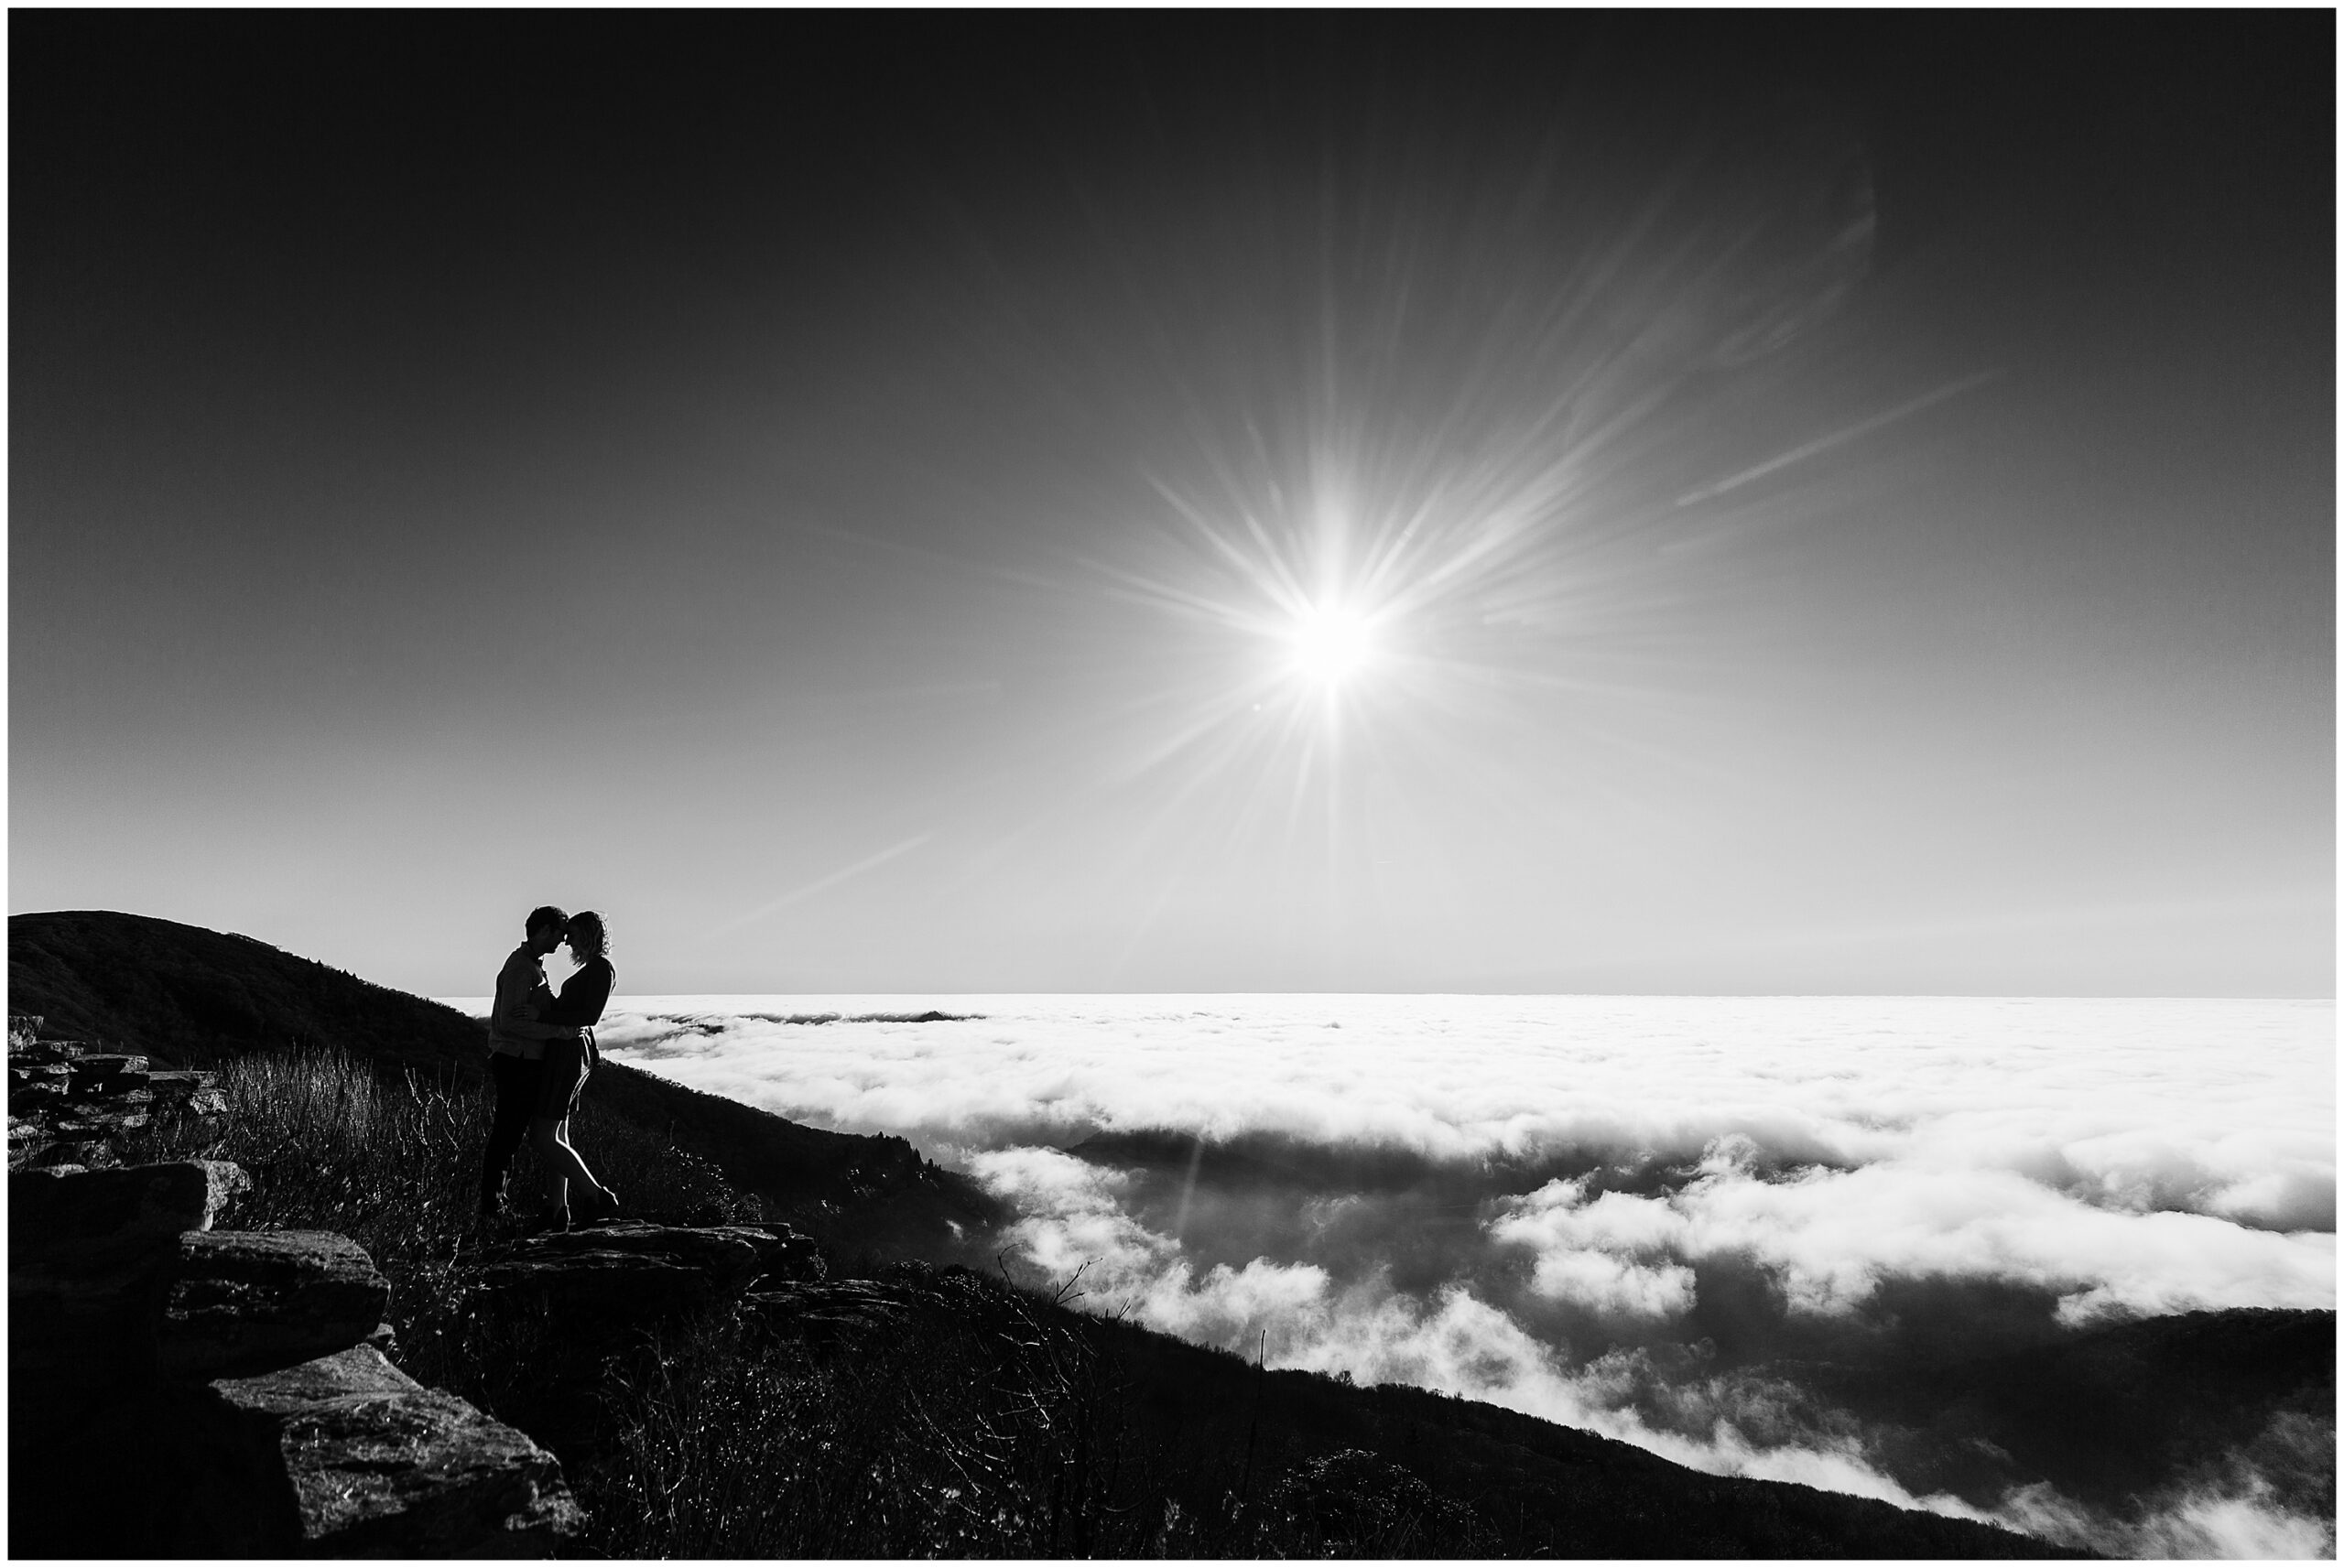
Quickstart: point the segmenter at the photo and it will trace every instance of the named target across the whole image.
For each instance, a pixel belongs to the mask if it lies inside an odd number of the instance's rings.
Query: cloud
[[[1796,1368],[1834,1364],[1888,1378],[1923,1355],[1994,1355],[2097,1321],[2231,1306],[2334,1307],[2333,1004],[1963,999],[1347,997],[852,997],[622,999],[602,1034],[613,1057],[822,1126],[901,1133],[1001,1193],[1020,1216],[1008,1239],[1024,1266],[1061,1281],[1080,1271],[1085,1304],[1277,1365],[1404,1381],[1502,1404],[1629,1441],[1698,1468],[1824,1486],[2126,1553],[2291,1554],[2333,1534],[2265,1481],[2272,1455],[2179,1479],[2121,1518],[2042,1487],[1955,1493],[1912,1456],[1915,1434],[1848,1416]],[[925,1024],[870,1017],[933,1010],[972,1017]]]
[[[2282,1235],[2247,1229],[2209,1215],[2097,1206],[2005,1169],[1948,1170],[1889,1160],[1845,1172],[1813,1167],[1787,1180],[1766,1180],[1754,1167],[1754,1143],[1732,1134],[1706,1151],[1695,1179],[1663,1197],[1611,1193],[1585,1202],[1580,1183],[1557,1181],[1511,1206],[1490,1228],[1494,1240],[1533,1248],[1552,1294],[1575,1279],[1603,1288],[1602,1258],[1651,1275],[1682,1262],[1730,1253],[1752,1259],[1779,1278],[1793,1311],[1841,1314],[1862,1303],[1886,1277],[1987,1278],[2048,1289],[2060,1295],[2062,1315],[2071,1320],[2239,1306],[2327,1307],[2335,1304],[2334,1235]]]

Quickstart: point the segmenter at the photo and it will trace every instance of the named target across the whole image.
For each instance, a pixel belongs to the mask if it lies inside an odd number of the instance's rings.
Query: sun
[[[1335,686],[1356,675],[1371,660],[1373,649],[1369,622],[1364,616],[1342,606],[1305,606],[1290,631],[1295,672],[1307,679],[1322,686]]]

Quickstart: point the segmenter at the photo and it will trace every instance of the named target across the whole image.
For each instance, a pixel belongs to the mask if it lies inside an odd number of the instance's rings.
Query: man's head
[[[561,941],[569,921],[568,914],[558,906],[548,905],[533,910],[525,922],[527,946],[540,956],[550,953]]]

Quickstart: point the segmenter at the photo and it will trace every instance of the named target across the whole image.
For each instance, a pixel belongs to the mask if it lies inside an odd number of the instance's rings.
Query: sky
[[[9,908],[116,908],[244,933],[404,989],[476,993],[541,902],[606,914],[624,992],[1353,990],[2331,996],[2334,968],[2333,16],[1862,17],[186,15],[10,15]]]
[[[1949,1396],[1879,1399],[1937,1366],[2056,1344],[2062,1331],[2212,1309],[2335,1307],[2335,1004],[2326,1000],[1888,997],[1177,996],[951,997],[918,1016],[898,996],[649,997],[624,1000],[597,1031],[613,1058],[824,1128],[895,1133],[986,1185],[1017,1217],[974,1261],[1081,1290],[1084,1306],[1280,1366],[1432,1388],[1611,1434],[1702,1469],[1791,1480],[1998,1522],[2115,1556],[2333,1556],[2333,1527],[2292,1483],[2333,1476],[2333,1436],[2284,1415],[2221,1457],[2134,1472],[2114,1442],[2093,1485],[2041,1463],[2039,1439],[1944,1414]]]

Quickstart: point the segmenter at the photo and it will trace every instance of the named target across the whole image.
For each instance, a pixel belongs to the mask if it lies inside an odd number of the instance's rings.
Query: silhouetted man
[[[531,1119],[544,1093],[546,1042],[576,1039],[576,1028],[537,1022],[551,1010],[554,1000],[541,961],[562,941],[570,916],[558,906],[540,906],[526,916],[525,942],[509,955],[498,975],[490,1021],[490,1072],[496,1089],[495,1111],[483,1154],[480,1209],[483,1220],[501,1212],[509,1166],[527,1133]]]

